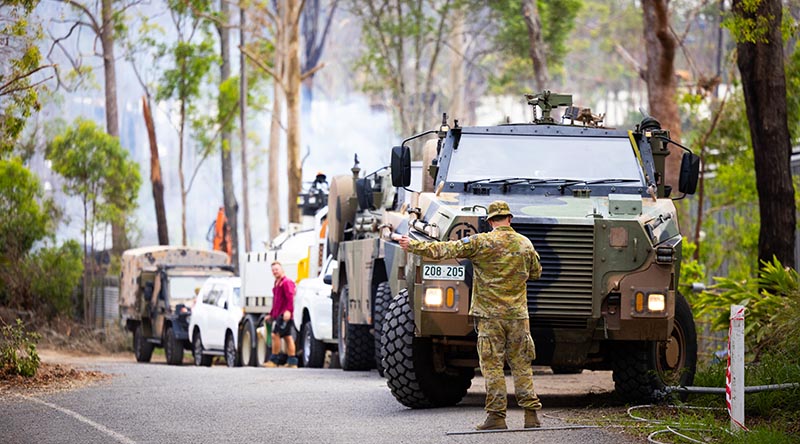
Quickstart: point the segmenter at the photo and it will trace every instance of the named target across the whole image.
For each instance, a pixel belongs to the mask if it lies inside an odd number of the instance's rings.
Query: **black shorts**
[[[277,335],[282,338],[284,337],[291,336],[294,329],[294,324],[293,320],[285,321],[281,317],[281,319],[273,321],[272,328],[272,333]]]

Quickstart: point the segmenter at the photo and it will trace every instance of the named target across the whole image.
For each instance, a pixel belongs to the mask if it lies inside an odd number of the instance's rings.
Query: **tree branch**
[[[634,68],[642,80],[646,80],[646,69],[620,44],[615,44],[614,48],[616,52]]]
[[[268,66],[256,57],[250,50],[240,44],[239,46],[240,51],[258,67],[270,75],[273,79],[281,88],[286,93],[287,89],[279,76]]]
[[[325,63],[323,62],[308,70],[301,75],[301,82],[307,79],[323,68],[325,67]]]
[[[97,34],[101,34],[101,26],[96,19],[92,12],[85,6],[73,0],[56,0],[56,1],[64,3],[74,7],[79,10],[83,12],[91,20],[92,24],[92,28]]]
[[[49,64],[40,66],[26,73],[19,75],[2,85],[0,85],[0,96],[9,94],[23,89],[27,89],[31,87],[37,85],[35,84],[30,86],[17,89],[11,90],[7,92],[6,89],[10,87],[14,83],[18,81],[22,80],[30,76],[43,69],[56,66],[53,64]]]
[[[42,80],[30,85],[24,87],[14,88],[4,92],[0,92],[0,96],[4,95],[8,95],[16,92],[23,91],[29,89],[34,88],[48,81],[53,78],[53,75]]]

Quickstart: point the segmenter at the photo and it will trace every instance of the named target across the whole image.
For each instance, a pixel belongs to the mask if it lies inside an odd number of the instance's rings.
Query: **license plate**
[[[449,280],[462,281],[465,277],[465,267],[460,265],[423,265],[423,279],[430,280]]]

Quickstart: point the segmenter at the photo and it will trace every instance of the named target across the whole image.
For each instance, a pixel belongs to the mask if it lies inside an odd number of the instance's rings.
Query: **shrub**
[[[2,330],[2,338],[0,341],[0,374],[4,375],[19,375],[27,377],[34,377],[40,365],[40,359],[36,347],[36,343],[39,338],[39,334],[26,331],[21,320],[17,319],[15,325],[8,325],[4,323]]]
[[[80,281],[83,271],[82,253],[80,245],[75,240],[70,240],[58,247],[47,247],[39,250],[29,256],[28,265],[28,274],[30,278],[30,287],[33,295],[39,303],[34,305],[46,308],[54,314],[70,314],[72,307],[72,299],[73,293]]]
[[[745,337],[748,350],[755,354],[755,360],[767,349],[800,351],[797,341],[800,337],[800,325],[797,321],[800,317],[800,278],[795,270],[783,267],[775,258],[772,262],[764,262],[758,279],[739,280],[728,278],[715,278],[717,282],[706,291],[694,296],[693,305],[697,315],[711,320],[713,328],[719,330],[727,329],[729,324],[730,305],[743,305],[747,307],[745,326]]]

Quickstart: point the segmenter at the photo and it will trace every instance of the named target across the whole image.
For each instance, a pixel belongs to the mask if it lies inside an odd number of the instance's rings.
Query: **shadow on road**
[[[545,408],[581,408],[620,407],[625,405],[624,401],[614,393],[603,393],[568,394],[560,395],[549,394],[540,396],[540,400]],[[485,402],[485,394],[481,393],[468,393],[459,405],[483,407]],[[517,406],[516,395],[508,394],[508,406],[513,407]]]

